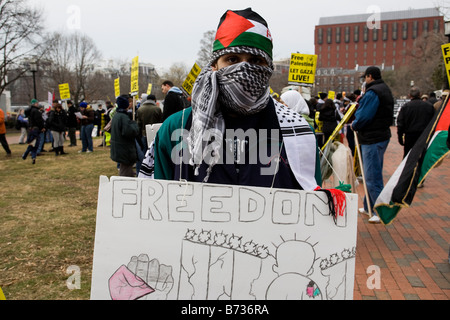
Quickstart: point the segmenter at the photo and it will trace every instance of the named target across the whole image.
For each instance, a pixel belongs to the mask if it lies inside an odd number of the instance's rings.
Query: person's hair
[[[161,84],[165,86],[167,85],[171,87],[175,86],[174,85],[173,82],[169,80],[166,80]]]
[[[334,109],[335,107],[333,100],[329,99],[327,99],[327,101],[326,99],[323,107],[324,109],[329,108],[330,108]]]
[[[436,97],[436,96],[435,92],[430,92],[429,97],[431,98],[432,97]]]
[[[411,98],[421,98],[421,97],[420,93],[421,95],[420,89],[416,87],[411,87],[409,95],[410,93]]]
[[[355,102],[357,98],[357,95],[354,93],[351,94],[347,97],[353,102]]]

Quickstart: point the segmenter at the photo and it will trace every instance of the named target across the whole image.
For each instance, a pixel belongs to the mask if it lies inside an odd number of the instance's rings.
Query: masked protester
[[[184,179],[188,181],[238,185],[313,190],[321,184],[321,178],[318,159],[316,139],[312,129],[304,118],[294,111],[270,97],[269,81],[273,73],[272,38],[266,22],[260,15],[249,9],[234,11],[229,10],[221,17],[214,44],[211,61],[202,71],[195,83],[192,94],[192,106],[174,115],[164,122],[147,157],[149,160],[141,171],[140,177],[153,177],[157,179],[174,180]],[[180,140],[172,141],[173,133],[181,129]]]

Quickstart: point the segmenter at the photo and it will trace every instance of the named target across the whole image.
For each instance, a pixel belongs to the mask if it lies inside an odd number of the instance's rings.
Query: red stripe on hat
[[[228,47],[238,36],[249,29],[255,26],[248,20],[229,10],[226,17],[224,21],[219,28],[216,34],[216,40],[220,41],[224,47]]]

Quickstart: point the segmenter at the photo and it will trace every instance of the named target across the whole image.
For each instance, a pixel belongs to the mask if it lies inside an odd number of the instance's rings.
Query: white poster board
[[[100,177],[91,295],[92,300],[131,299],[166,300],[236,300],[353,299],[357,229],[357,195],[347,193],[345,214],[338,217],[336,223],[330,214],[326,195],[320,191],[312,192],[223,185],[204,184],[119,177]]]

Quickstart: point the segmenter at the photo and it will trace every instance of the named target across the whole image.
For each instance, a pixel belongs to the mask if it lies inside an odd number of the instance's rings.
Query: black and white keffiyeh
[[[205,182],[207,181],[213,166],[219,162],[220,151],[225,130],[225,124],[222,112],[227,111],[240,115],[249,115],[257,113],[266,107],[270,98],[269,80],[273,72],[273,66],[271,58],[262,50],[250,47],[231,47],[215,52],[212,57],[211,62],[197,78],[192,94],[192,125],[188,139],[189,150],[191,155],[190,164],[195,167],[195,172],[197,176],[199,167],[204,161],[209,165]],[[219,57],[231,53],[246,53],[264,57],[268,63],[267,67],[244,62],[226,67],[214,72],[211,66]]]
[[[231,47],[213,53],[212,61],[199,75],[194,86],[192,94],[192,125],[187,140],[190,157],[189,163],[193,166],[195,175],[199,175],[199,167],[204,162],[208,165],[207,174],[203,182],[207,182],[214,166],[219,163],[225,128],[225,123],[222,112],[232,112],[238,115],[247,115],[256,114],[268,106],[270,95],[269,80],[273,71],[272,59],[264,51],[251,47]],[[317,152],[315,135],[307,122],[301,115],[273,99],[279,123],[284,145],[292,172],[303,189],[312,191],[318,187],[315,177],[316,156]],[[223,68],[214,72],[210,66],[221,56],[230,53],[241,53],[243,52],[263,56],[268,63],[268,67],[243,62]],[[153,178],[154,161],[153,157],[154,145],[152,144],[146,156],[139,177]]]

